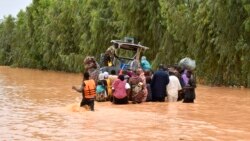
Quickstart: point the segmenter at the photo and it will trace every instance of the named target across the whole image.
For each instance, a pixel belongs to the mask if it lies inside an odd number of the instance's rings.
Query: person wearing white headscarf
[[[106,86],[106,91],[108,95],[108,97],[111,97],[112,93],[112,86],[111,79],[109,77],[109,73],[108,72],[104,72],[103,74],[104,76],[104,80],[105,80],[107,85]]]
[[[98,77],[99,80],[104,80],[104,73],[100,73]]]
[[[104,75],[104,79],[108,78],[109,77],[109,73],[105,71],[103,74]]]

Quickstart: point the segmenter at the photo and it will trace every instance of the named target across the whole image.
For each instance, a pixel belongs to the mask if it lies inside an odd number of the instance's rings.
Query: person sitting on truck
[[[132,71],[136,71],[140,66],[140,63],[136,58],[134,59],[130,62],[130,68]]]
[[[141,59],[141,66],[144,71],[146,71],[151,70],[151,66],[149,62],[148,61],[145,56],[142,56]]]
[[[104,53],[103,61],[103,65],[106,66],[113,66],[113,61],[112,52],[108,50]]]

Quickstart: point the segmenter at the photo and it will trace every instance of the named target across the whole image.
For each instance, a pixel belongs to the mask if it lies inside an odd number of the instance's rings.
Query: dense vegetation
[[[144,45],[150,47],[150,51],[145,54],[153,64],[155,66],[160,63],[169,64],[175,64],[181,59],[187,56],[196,60],[197,66],[196,72],[200,80],[208,84],[239,85],[250,87],[250,0],[207,0],[203,1],[199,0],[33,0],[33,3],[27,7],[25,11],[20,11],[16,18],[9,16],[5,17],[0,23],[0,65],[7,65],[43,69],[48,69],[78,72],[82,69],[82,62],[84,57],[88,55],[93,55],[98,58],[100,53],[104,51],[110,44],[110,39],[121,39],[125,36],[131,36],[135,37]]]

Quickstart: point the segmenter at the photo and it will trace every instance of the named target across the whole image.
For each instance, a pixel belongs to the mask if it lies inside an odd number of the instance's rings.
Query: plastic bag
[[[179,67],[180,65],[183,69],[187,69],[194,70],[196,68],[196,64],[195,60],[190,59],[192,58],[186,57],[182,59],[181,59],[179,63]]]

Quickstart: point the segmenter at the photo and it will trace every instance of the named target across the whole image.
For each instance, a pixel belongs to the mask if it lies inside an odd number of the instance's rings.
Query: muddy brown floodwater
[[[197,98],[194,104],[186,104],[180,102],[174,103],[145,103],[136,105],[132,104],[119,106],[107,102],[99,103],[95,102],[95,112],[87,111],[83,109],[79,109],[78,105],[81,99],[81,94],[74,92],[71,88],[72,85],[80,85],[82,77],[81,74],[74,74],[59,72],[12,68],[1,66],[0,71],[0,140],[5,141],[9,141],[18,140],[23,141],[29,140],[74,141],[85,140],[92,141],[103,140],[112,141],[142,141],[146,140],[173,141],[183,140],[186,141],[250,141],[250,90],[237,88],[211,87],[198,85],[197,91]]]

